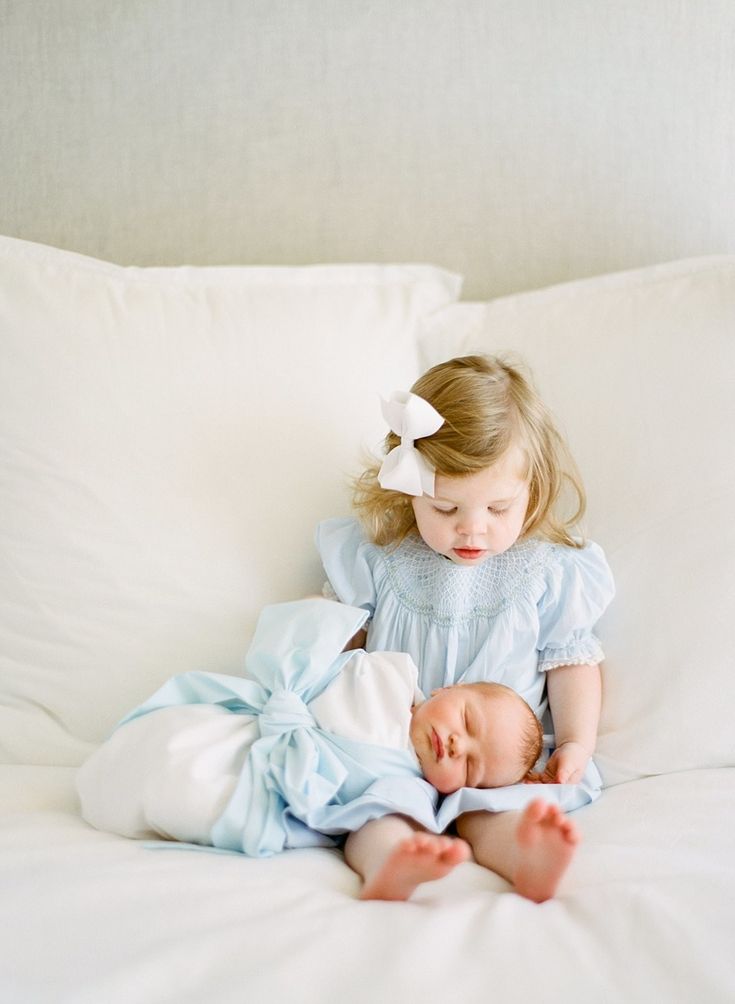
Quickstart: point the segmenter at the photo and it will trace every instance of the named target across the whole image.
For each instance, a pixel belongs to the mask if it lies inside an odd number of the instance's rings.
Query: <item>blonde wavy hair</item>
[[[519,540],[533,536],[574,547],[583,547],[583,541],[571,535],[585,513],[586,498],[582,482],[572,457],[549,412],[520,364],[499,356],[470,355],[445,361],[427,371],[410,390],[428,401],[446,420],[435,434],[416,441],[415,446],[440,475],[458,477],[470,475],[497,463],[512,445],[520,447],[527,461],[526,477],[529,485],[529,503]],[[377,479],[381,461],[374,459],[353,483],[353,505],[370,538],[379,545],[396,545],[417,527],[410,495],[381,488]],[[391,431],[383,441],[386,453],[400,444],[400,438]]]

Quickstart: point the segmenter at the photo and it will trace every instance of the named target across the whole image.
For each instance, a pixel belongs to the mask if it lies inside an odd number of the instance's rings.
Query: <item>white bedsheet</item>
[[[93,830],[78,817],[71,768],[0,766],[0,986],[6,1004],[236,1004],[253,1000],[306,1004],[455,1001],[632,1002],[731,1002],[735,997],[735,769],[694,771],[631,782],[605,791],[600,801],[574,814],[585,836],[581,851],[556,900],[537,906],[509,893],[507,883],[471,863],[462,866],[443,882],[424,885],[407,904],[363,903],[356,899],[359,882],[334,850],[291,851],[265,861],[225,854],[147,849],[142,844]]]

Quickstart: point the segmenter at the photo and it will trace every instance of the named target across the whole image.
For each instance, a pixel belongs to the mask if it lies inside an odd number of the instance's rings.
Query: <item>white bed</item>
[[[2,985],[10,1002],[124,1002],[273,1000],[420,1000],[429,994],[483,1000],[491,983],[502,999],[728,1001],[735,990],[735,892],[731,622],[733,603],[732,449],[735,259],[695,259],[482,303],[456,302],[457,277],[430,266],[341,266],[299,269],[125,269],[38,245],[3,238],[0,242],[0,297],[5,358],[2,389],[3,509],[1,777]],[[162,851],[93,830],[79,818],[73,771],[122,715],[173,673],[199,668],[238,673],[259,607],[315,590],[322,577],[311,540],[314,523],[326,513],[349,511],[343,482],[365,446],[382,438],[376,396],[440,356],[493,347],[524,353],[568,433],[586,476],[590,499],[589,534],[606,548],[620,594],[599,629],[607,655],[598,757],[607,788],[599,802],[575,813],[585,841],[555,900],[540,907],[520,899],[498,878],[469,863],[443,882],[425,885],[407,905],[358,902],[358,881],[334,850],[293,851],[266,862],[215,853]]]
[[[732,914],[735,885],[732,862],[733,803],[732,778],[725,769],[689,772],[618,785],[578,820],[586,841],[560,899],[539,907],[507,892],[505,883],[473,864],[463,866],[441,885],[426,885],[409,904],[363,903],[356,899],[358,882],[334,850],[293,851],[264,862],[227,855],[147,851],[137,844],[90,830],[76,814],[71,768],[5,767],[2,773],[3,824],[0,836],[4,925],[3,995],[9,1001],[127,1004],[131,1001],[233,1004],[242,1000],[351,1001],[417,1001],[451,994],[472,1002],[486,1000],[488,980],[499,1000],[516,1001],[536,995],[545,1001],[730,1001],[733,987]],[[684,797],[690,806],[684,815],[678,805]]]
[[[732,622],[735,605],[735,448],[735,233],[728,191],[732,141],[700,109],[728,114],[730,5],[471,3],[233,5],[215,0],[216,18],[187,3],[89,5],[73,0],[64,4],[6,5],[4,143],[0,262],[0,997],[9,1004],[226,1004],[247,1000],[314,1002],[506,1001],[729,1004],[735,997],[735,754]],[[556,899],[539,906],[515,896],[504,881],[469,862],[401,904],[359,902],[357,879],[334,850],[292,851],[268,860],[186,850],[160,850],[91,829],[79,816],[74,771],[121,717],[172,674],[192,669],[238,672],[261,606],[320,590],[323,577],[311,537],[317,520],[349,512],[347,477],[384,434],[378,395],[407,388],[422,368],[455,354],[499,350],[524,355],[571,442],[589,492],[588,534],[607,551],[619,594],[598,629],[607,655],[597,761],[606,786],[599,801],[575,814],[584,841]],[[250,71],[264,73],[276,53],[286,60],[255,101]],[[488,118],[453,119],[458,102],[475,109],[488,99]],[[361,83],[339,90],[357,50]],[[443,82],[432,109],[424,100],[426,79]],[[627,141],[612,143],[598,103]],[[408,137],[397,99],[421,128]],[[422,264],[313,264],[328,261],[417,262]],[[221,48],[231,36],[243,40],[227,59]],[[631,157],[634,141],[647,142],[645,159]],[[228,145],[241,112],[247,129]],[[315,96],[321,133],[306,110]],[[434,127],[452,122],[452,145]]]

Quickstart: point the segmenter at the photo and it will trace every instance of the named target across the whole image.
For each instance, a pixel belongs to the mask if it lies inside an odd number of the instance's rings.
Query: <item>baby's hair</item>
[[[496,464],[513,444],[521,447],[528,467],[523,474],[529,482],[529,502],[520,538],[536,536],[572,547],[581,547],[583,542],[571,535],[587,508],[584,489],[575,464],[549,412],[532,383],[518,365],[498,356],[471,355],[455,358],[429,369],[410,390],[429,402],[446,420],[436,434],[416,440],[415,446],[440,476],[460,477],[472,474]],[[380,463],[376,459],[354,482],[353,504],[371,539],[379,545],[395,545],[417,527],[410,495],[382,488],[377,479]],[[390,431],[384,442],[386,453],[398,445],[401,439]],[[570,500],[564,497],[565,490],[571,492],[571,512],[562,511]]]
[[[516,691],[502,684],[481,681],[469,685],[487,694],[491,694],[499,690],[507,692],[509,696],[522,702],[527,712],[520,740],[520,754],[523,767],[523,773],[517,780],[522,781],[532,769],[541,755],[543,748],[543,731],[541,723],[529,705]]]
[[[529,706],[529,713],[522,738],[521,753],[525,769],[524,777],[531,771],[541,755],[543,748],[543,731],[541,723]]]

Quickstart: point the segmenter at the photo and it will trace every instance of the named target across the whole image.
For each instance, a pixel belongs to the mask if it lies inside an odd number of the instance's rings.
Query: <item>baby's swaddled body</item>
[[[252,746],[262,738],[260,716],[237,713],[218,703],[165,706],[129,720],[83,765],[77,779],[85,819],[97,828],[133,838],[161,838],[207,845],[212,844],[212,830],[232,799]],[[336,678],[306,706],[316,728],[356,743],[396,750],[405,754],[406,772],[418,775],[418,764],[408,738],[412,704],[422,696],[417,692],[417,669],[409,657],[399,653],[367,653],[360,651],[352,653]]]

